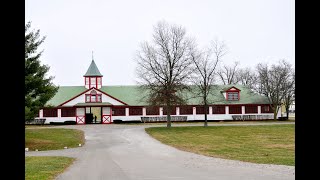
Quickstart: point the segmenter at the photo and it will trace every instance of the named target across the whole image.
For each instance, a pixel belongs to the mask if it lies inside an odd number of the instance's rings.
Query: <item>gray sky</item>
[[[83,76],[91,63],[92,55],[91,51],[94,50],[94,59],[100,71],[103,75],[103,85],[128,85],[135,84],[135,70],[136,64],[133,60],[141,42],[151,40],[154,25],[161,20],[180,25],[186,28],[188,35],[195,37],[199,46],[203,47],[216,37],[219,41],[224,41],[228,48],[228,53],[223,60],[223,64],[230,64],[239,60],[241,67],[254,67],[258,63],[276,64],[280,59],[285,59],[294,65],[295,61],[295,5],[293,0],[180,0],[56,0],[52,1],[34,0],[26,0],[25,15],[27,21],[32,21],[32,28],[39,29],[42,36],[47,36],[45,41],[39,49],[44,49],[41,62],[50,66],[49,75],[55,76],[53,82],[57,85],[84,85],[84,80]]]

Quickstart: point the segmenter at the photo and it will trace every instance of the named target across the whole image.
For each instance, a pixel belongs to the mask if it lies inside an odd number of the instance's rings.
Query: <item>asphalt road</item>
[[[25,152],[26,156],[63,156],[76,157],[77,159],[74,164],[67,168],[65,172],[59,175],[56,179],[61,180],[237,180],[241,179],[248,180],[290,180],[294,179],[295,168],[291,166],[273,165],[248,163],[244,162],[208,157],[178,150],[172,147],[162,144],[148,135],[144,130],[145,127],[140,125],[98,125],[78,125],[60,126],[56,128],[71,128],[83,130],[85,133],[86,144],[84,146],[77,148],[47,151]]]

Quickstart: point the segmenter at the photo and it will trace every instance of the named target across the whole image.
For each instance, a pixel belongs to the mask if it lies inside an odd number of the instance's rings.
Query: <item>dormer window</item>
[[[234,101],[240,100],[239,99],[239,92],[228,92],[227,95],[227,100]]]
[[[90,94],[86,94],[85,96],[86,100],[86,102],[102,102],[102,95],[100,94],[96,94],[98,93],[94,90],[92,90]]]
[[[239,89],[235,87],[232,87],[228,89],[224,92],[226,92],[225,97],[227,101],[239,101],[240,99],[240,91]]]

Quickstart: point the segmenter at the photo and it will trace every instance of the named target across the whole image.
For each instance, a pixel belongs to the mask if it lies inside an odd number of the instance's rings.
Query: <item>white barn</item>
[[[73,121],[79,124],[96,123],[109,124],[118,121],[158,121],[165,120],[166,116],[166,112],[164,108],[160,106],[149,106],[143,99],[144,93],[140,91],[139,86],[103,86],[102,81],[103,76],[100,72],[93,59],[84,77],[84,85],[80,86],[60,86],[58,91],[52,99],[46,103],[46,107],[40,110],[37,118],[46,118],[45,123]],[[209,98],[215,104],[210,104],[207,110],[208,116],[208,120],[220,120],[273,119],[273,113],[267,98],[254,93],[244,86],[238,85],[217,85]],[[189,99],[186,105],[172,107],[171,113],[173,121],[195,121],[204,119],[204,108],[200,105],[201,99],[193,97],[189,92]]]

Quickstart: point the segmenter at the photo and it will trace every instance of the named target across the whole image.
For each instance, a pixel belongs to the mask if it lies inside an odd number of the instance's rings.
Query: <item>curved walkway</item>
[[[237,180],[241,179],[250,180],[290,180],[294,179],[295,168],[291,166],[276,165],[258,164],[208,157],[178,150],[172,147],[163,144],[149,136],[143,129],[151,125],[113,125],[77,125],[59,126],[53,128],[71,128],[83,130],[85,134],[86,143],[83,147],[77,148],[59,150],[31,152],[25,152],[26,156],[66,156],[78,158],[74,164],[56,178],[59,180],[150,180]],[[274,123],[266,123],[270,125]],[[265,125],[260,123],[259,125]]]

